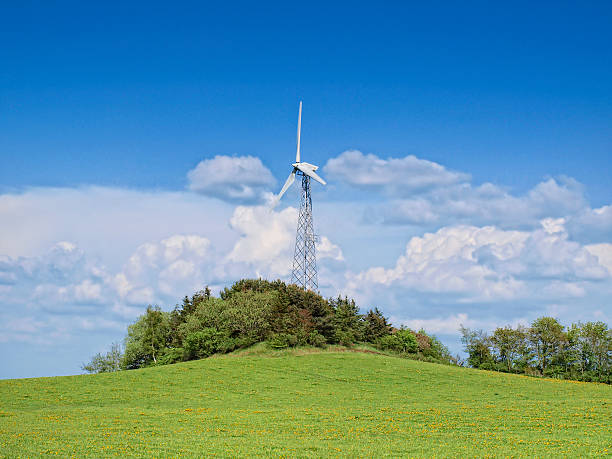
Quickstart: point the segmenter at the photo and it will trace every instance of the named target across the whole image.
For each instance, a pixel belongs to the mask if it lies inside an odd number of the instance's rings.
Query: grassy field
[[[161,457],[196,456],[286,456],[290,457],[471,456],[606,456],[612,451],[612,388],[604,385],[532,378],[446,366],[360,352],[244,353],[161,367],[110,374],[0,381],[0,456],[13,457],[56,455],[64,457],[147,456]]]

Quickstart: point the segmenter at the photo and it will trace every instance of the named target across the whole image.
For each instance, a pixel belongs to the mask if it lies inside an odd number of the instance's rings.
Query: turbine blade
[[[300,101],[299,108],[298,124],[297,135],[297,145],[296,158],[296,162],[299,163],[300,161],[300,144],[301,124],[302,103],[302,101]]]
[[[314,172],[313,168],[308,166],[305,164],[298,164],[297,167],[300,171],[314,179],[323,185],[326,185],[326,183],[319,175]]]
[[[293,183],[295,179],[296,172],[295,167],[292,172],[291,172],[284,185],[279,194],[277,199],[280,200],[280,199],[286,191]]]

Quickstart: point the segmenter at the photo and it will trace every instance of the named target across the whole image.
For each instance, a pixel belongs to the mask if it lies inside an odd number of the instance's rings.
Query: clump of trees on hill
[[[434,337],[421,330],[417,332],[407,329],[394,329],[377,307],[362,315],[354,300],[346,298],[326,299],[315,293],[278,280],[244,279],[221,291],[219,298],[212,296],[208,288],[184,299],[172,312],[166,312],[157,307],[149,306],[144,314],[128,327],[124,353],[120,353],[116,344],[107,355],[97,354],[83,369],[90,372],[103,372],[138,368],[204,358],[217,353],[225,353],[265,341],[271,348],[278,349],[306,345],[322,347],[332,343],[350,347],[357,343],[369,343],[382,350],[393,352],[407,357],[442,363],[457,363],[446,347]]]
[[[498,328],[490,335],[480,330],[473,330],[461,327],[462,341],[468,354],[467,364],[475,368],[575,380],[611,383],[612,357],[612,332],[603,321],[573,324],[569,327],[564,326],[552,317],[542,317],[537,319],[528,327],[523,326]]]

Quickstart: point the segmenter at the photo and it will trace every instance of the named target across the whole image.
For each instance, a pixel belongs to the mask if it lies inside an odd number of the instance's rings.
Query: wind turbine
[[[314,179],[323,185],[327,183],[315,172],[319,167],[306,162],[301,162],[300,153],[300,145],[301,123],[302,103],[300,100],[299,109],[297,139],[296,161],[292,165],[293,169],[280,192],[278,196],[279,200],[289,187],[293,184],[296,175],[305,175]],[[302,171],[302,174],[298,173]]]
[[[326,182],[315,172],[319,167],[301,160],[300,151],[301,118],[302,104],[300,100],[298,122],[296,159],[291,172],[280,192],[277,199],[279,200],[295,180],[296,175],[302,176],[302,188],[300,208],[297,228],[292,273],[292,282],[307,290],[318,291],[318,279],[315,248],[316,238],[313,227],[311,189],[310,184],[311,178],[326,186]]]

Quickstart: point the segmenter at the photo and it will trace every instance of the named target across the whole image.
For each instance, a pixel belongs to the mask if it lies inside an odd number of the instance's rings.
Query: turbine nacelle
[[[297,163],[293,163],[292,166],[299,169],[300,167],[300,166],[309,168],[315,171],[319,168],[318,166],[310,164],[311,163],[301,162],[295,162]]]
[[[299,111],[298,124],[297,141],[296,162],[292,164],[293,169],[280,192],[277,199],[279,200],[286,191],[294,182],[297,171],[301,172],[305,175],[312,178],[323,185],[327,184],[315,171],[319,168],[317,166],[300,160],[300,145],[301,123],[302,102],[300,100]]]
[[[293,164],[295,172],[296,169],[300,171],[304,174],[314,179],[323,185],[326,185],[326,182],[317,174],[315,172],[318,168],[318,166],[309,163],[303,162],[299,162]]]

